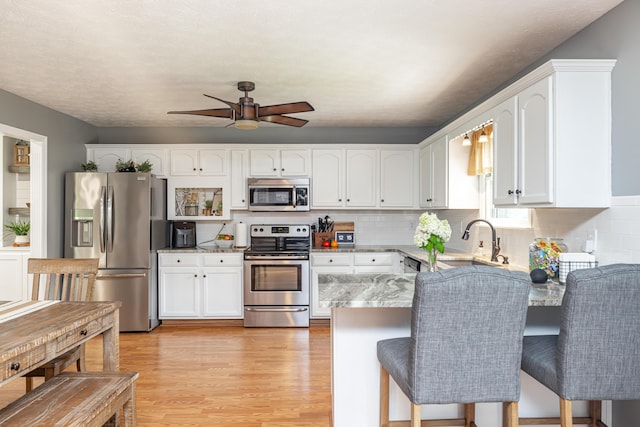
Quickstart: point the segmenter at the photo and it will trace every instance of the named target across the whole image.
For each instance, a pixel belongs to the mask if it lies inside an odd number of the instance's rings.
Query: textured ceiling
[[[170,110],[221,108],[225,105],[201,95],[205,93],[235,102],[242,94],[235,88],[238,80],[254,80],[257,89],[249,95],[262,105],[308,100],[317,111],[294,115],[309,120],[309,127],[436,126],[475,103],[508,79],[621,2],[617,0],[317,0],[222,1],[218,0],[0,0],[0,88],[100,127],[147,126],[199,126],[222,127],[230,122],[225,119],[165,114]]]

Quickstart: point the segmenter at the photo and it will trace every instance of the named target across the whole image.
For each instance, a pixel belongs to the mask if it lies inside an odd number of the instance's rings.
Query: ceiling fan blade
[[[262,121],[279,124],[297,127],[301,127],[308,123],[308,120],[285,116],[279,115],[273,115],[269,116],[263,116],[259,117],[259,120]]]
[[[239,104],[224,100],[223,99],[212,96],[211,95],[203,94],[205,96],[219,101],[226,104],[238,113],[240,113],[240,106]]]
[[[169,111],[168,114],[185,114],[207,116],[213,117],[228,118],[232,118],[233,114],[232,110],[228,108],[221,108],[219,109],[192,110],[190,111]]]
[[[259,108],[259,117],[267,116],[296,113],[314,111],[314,108],[307,102],[294,102],[296,103],[277,104],[279,105],[261,106]]]

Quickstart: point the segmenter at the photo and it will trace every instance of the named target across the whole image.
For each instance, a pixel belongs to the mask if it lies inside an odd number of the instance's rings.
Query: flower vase
[[[427,250],[427,257],[428,261],[427,266],[427,270],[425,271],[432,272],[436,272],[437,270],[437,252],[435,248],[434,248],[430,250]]]

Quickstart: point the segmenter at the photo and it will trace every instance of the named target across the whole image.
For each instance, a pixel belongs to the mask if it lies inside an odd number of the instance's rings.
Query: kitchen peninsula
[[[379,410],[379,365],[376,354],[376,344],[379,340],[410,335],[411,309],[414,287],[415,273],[399,274],[318,274],[319,305],[331,308],[333,427],[377,426]],[[559,309],[565,287],[551,282],[550,286],[532,284],[525,335],[558,333]],[[520,416],[558,416],[558,400],[556,395],[547,390],[526,374],[521,373]],[[409,420],[409,402],[393,381],[390,392],[390,416],[392,420]],[[500,403],[483,403],[476,405],[476,417],[478,424],[495,426],[501,425],[502,407]],[[423,406],[423,418],[444,418],[459,417],[462,410],[461,404]],[[603,420],[610,423],[611,403],[607,401],[603,406]],[[576,402],[574,414],[586,413],[587,409],[585,402]]]

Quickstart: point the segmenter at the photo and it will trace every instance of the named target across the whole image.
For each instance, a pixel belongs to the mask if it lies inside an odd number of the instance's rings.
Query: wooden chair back
[[[27,272],[33,276],[31,299],[36,300],[40,299],[49,300],[76,301],[91,301],[95,281],[98,270],[99,259],[48,258],[28,258]]]

